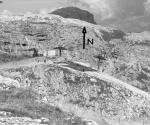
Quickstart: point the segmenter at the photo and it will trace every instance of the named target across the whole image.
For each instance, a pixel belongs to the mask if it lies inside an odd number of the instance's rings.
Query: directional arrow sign
[[[83,27],[82,34],[83,32],[83,49],[85,49],[85,45],[86,39],[85,41],[87,31],[86,28],[87,27]]]

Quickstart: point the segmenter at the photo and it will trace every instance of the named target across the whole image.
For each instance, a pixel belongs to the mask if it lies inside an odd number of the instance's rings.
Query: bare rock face
[[[76,7],[68,7],[64,8],[58,9],[52,12],[51,14],[55,14],[61,16],[65,18],[72,18],[81,20],[91,23],[96,24],[96,22],[95,22],[93,14],[90,13],[90,12],[80,9]]]

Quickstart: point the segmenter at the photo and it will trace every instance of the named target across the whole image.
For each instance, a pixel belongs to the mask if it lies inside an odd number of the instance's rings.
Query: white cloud
[[[150,0],[148,0],[144,3],[145,7],[145,12],[148,14],[150,14]]]
[[[53,8],[49,10],[49,14],[50,13],[58,9],[64,8],[60,6],[60,7]]]
[[[13,13],[7,10],[3,10],[1,14],[4,15],[6,15],[11,16],[12,14]]]
[[[24,16],[28,16],[27,17],[32,15],[33,13],[28,11],[28,12],[25,13]]]
[[[39,13],[42,15],[46,15],[50,12],[46,9],[41,9]]]
[[[110,6],[108,0],[94,0],[86,1],[88,0],[83,0],[83,1],[88,3],[91,10],[92,11],[95,13],[99,13],[100,11],[101,15],[101,18],[102,20],[110,18],[112,18],[114,15],[113,11]]]
[[[97,14],[99,14],[101,19],[104,20],[110,18],[112,18],[114,16],[114,12],[112,8],[111,7],[112,2],[109,1],[111,0],[67,0],[72,3],[73,3],[78,6],[82,8],[86,9],[91,12]]]

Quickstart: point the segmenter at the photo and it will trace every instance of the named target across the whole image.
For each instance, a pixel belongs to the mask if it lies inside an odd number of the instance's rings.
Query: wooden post
[[[11,53],[11,46],[10,44],[9,49],[10,55]]]
[[[98,71],[100,68],[100,57],[98,60],[98,65],[97,63],[98,67]]]
[[[120,117],[119,119],[119,125],[120,125]]]
[[[62,54],[60,53],[62,52],[60,47],[59,51],[60,55],[60,58]]]

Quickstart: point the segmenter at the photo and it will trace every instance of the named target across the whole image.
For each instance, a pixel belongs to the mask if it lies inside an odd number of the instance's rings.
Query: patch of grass
[[[4,91],[0,91],[0,111],[2,111],[11,112],[14,116],[19,117],[29,117],[33,119],[39,119],[42,117],[48,118],[50,120],[48,124],[50,125],[53,123],[55,123],[55,125],[85,125],[80,118],[76,117],[75,116],[75,120],[66,120],[69,119],[67,118],[72,119],[73,116],[70,115],[61,111],[59,108],[51,106],[47,104],[41,103],[37,101],[38,97],[38,95],[31,90],[17,89],[12,89],[14,90]]]
[[[0,54],[0,63],[4,63],[14,61],[19,61],[25,59],[31,58],[32,57],[24,55],[18,56],[5,54]]]

